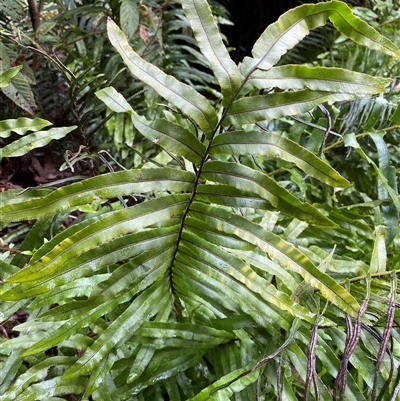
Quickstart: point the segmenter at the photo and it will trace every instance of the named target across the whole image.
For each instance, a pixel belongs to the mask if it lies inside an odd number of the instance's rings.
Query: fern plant
[[[268,131],[266,121],[307,112],[323,103],[350,100],[360,96],[383,92],[390,80],[336,68],[277,65],[282,56],[312,30],[330,20],[339,31],[357,43],[398,58],[400,49],[352,14],[349,7],[338,1],[301,6],[288,12],[266,29],[254,46],[252,54],[238,67],[230,58],[206,0],[182,0],[182,4],[201,52],[207,59],[221,89],[221,100],[212,102],[193,87],[182,82],[140,57],[114,22],[108,21],[108,38],[131,73],[166,100],[164,117],[150,120],[136,112],[126,99],[111,86],[95,93],[113,112],[128,114],[136,131],[164,150],[140,168],[104,174],[54,190],[42,188],[1,193],[0,220],[4,223],[36,219],[15,257],[5,254],[0,263],[3,284],[0,292],[2,321],[21,308],[29,312],[29,321],[18,326],[19,336],[0,343],[3,359],[0,401],[56,399],[71,394],[82,399],[105,400],[180,400],[331,399],[362,400],[377,399],[390,392],[393,401],[398,393],[397,354],[384,357],[393,322],[396,294],[395,266],[386,260],[385,229],[382,225],[369,234],[367,218],[353,212],[301,201],[265,171],[269,162],[279,159],[336,191],[351,184],[319,156],[279,132]],[[374,247],[370,260],[359,260],[336,253],[333,242],[339,240],[345,248],[366,241]],[[59,226],[74,209],[81,211],[76,222],[63,230]],[[306,242],[314,237],[332,239],[328,246]],[[389,298],[388,317],[382,314]],[[397,195],[392,192],[392,202],[397,205]]]

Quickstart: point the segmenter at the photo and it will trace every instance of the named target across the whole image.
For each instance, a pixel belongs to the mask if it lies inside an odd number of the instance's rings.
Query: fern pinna
[[[345,348],[348,341],[341,325],[373,325],[369,315],[359,317],[366,293],[355,286],[366,279],[369,289],[373,280],[368,266],[335,253],[335,247],[305,246],[300,235],[318,231],[333,238],[351,236],[348,223],[327,206],[303,202],[264,169],[267,163],[281,161],[324,185],[338,190],[351,184],[324,159],[281,132],[270,131],[267,123],[286,116],[303,114],[318,106],[383,92],[391,80],[336,68],[302,65],[277,65],[283,55],[316,28],[330,21],[337,30],[357,43],[392,56],[400,56],[399,48],[353,14],[348,6],[339,1],[305,4],[284,14],[261,35],[251,53],[239,66],[230,59],[207,0],[182,0],[182,5],[202,54],[206,57],[220,87],[220,96],[210,100],[187,83],[183,83],[138,56],[114,21],[108,20],[108,38],[132,74],[166,100],[164,117],[151,120],[137,113],[132,105],[111,86],[95,93],[113,112],[128,114],[136,131],[162,149],[154,161],[134,169],[104,174],[53,190],[41,189],[28,190],[17,196],[14,191],[4,195],[0,210],[2,222],[37,220],[25,242],[37,250],[31,255],[19,255],[9,263],[2,261],[3,279],[1,296],[4,315],[23,307],[31,314],[27,322],[17,327],[21,335],[0,345],[14,366],[4,365],[7,379],[0,400],[58,399],[63,394],[75,394],[85,400],[256,400],[279,396],[287,400],[308,399],[330,399],[331,394],[346,400],[367,400],[375,382],[381,387],[388,380],[392,391],[394,379],[386,373],[390,363],[380,358],[380,372],[375,373],[373,361],[357,348]],[[40,243],[57,216],[96,202],[104,205],[44,243]],[[350,283],[336,279],[333,273],[343,263],[351,277],[360,277]],[[341,353],[347,350],[346,357],[358,370],[357,374],[340,365]],[[108,200],[132,197],[143,200],[131,206]],[[12,381],[24,362],[29,368]],[[57,355],[47,356],[44,352],[57,346]],[[369,337],[364,344],[377,342]]]

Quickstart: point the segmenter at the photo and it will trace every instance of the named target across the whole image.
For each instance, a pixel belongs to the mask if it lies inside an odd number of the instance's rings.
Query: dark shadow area
[[[234,61],[238,62],[242,60],[244,56],[250,55],[251,50],[255,42],[268,25],[276,21],[282,14],[290,9],[300,5],[300,0],[243,0],[239,1],[227,0],[223,3],[229,11],[234,25],[230,27],[226,26],[223,29],[223,33],[227,36],[230,46],[235,47],[231,54]]]

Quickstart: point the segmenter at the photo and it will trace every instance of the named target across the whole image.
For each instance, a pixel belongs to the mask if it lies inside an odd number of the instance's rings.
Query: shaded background
[[[304,3],[316,3],[320,1],[316,0],[226,0],[222,0],[222,4],[228,9],[234,26],[222,26],[223,33],[227,36],[230,46],[236,48],[231,53],[231,57],[237,62],[241,61],[244,56],[250,55],[251,50],[255,42],[268,25],[274,22],[285,12]],[[371,0],[341,0],[349,4],[372,8]]]
[[[230,27],[224,27],[223,30],[228,39],[230,45],[236,49],[231,53],[231,57],[237,62],[242,60],[244,56],[249,55],[252,47],[255,42],[268,25],[274,22],[286,11],[301,4],[299,0],[248,0],[230,1],[228,0],[223,3],[230,13],[234,26]]]

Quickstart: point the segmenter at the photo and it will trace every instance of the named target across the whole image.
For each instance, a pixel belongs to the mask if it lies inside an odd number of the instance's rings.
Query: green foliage
[[[127,129],[122,133],[124,126],[130,124],[124,115],[104,114],[104,107],[93,95],[96,89],[112,84],[130,99],[135,98],[135,102],[151,119],[160,116],[162,99],[158,94],[130,75],[114,51],[105,33],[107,17],[111,17],[119,22],[134,49],[146,60],[200,90],[208,91],[219,97],[214,76],[208,72],[209,64],[207,59],[198,51],[187,20],[180,6],[180,1],[176,0],[166,2],[159,0],[136,2],[131,0],[122,2],[112,0],[91,2],[70,0],[59,0],[56,4],[48,1],[30,2],[28,7],[22,3],[6,2],[8,15],[0,15],[1,30],[0,57],[0,82],[8,85],[0,90],[7,91],[7,97],[0,98],[3,119],[34,114],[59,125],[78,125],[77,133],[81,138],[82,144],[109,150],[114,158],[128,167],[141,164],[142,157],[153,155],[156,150],[143,142],[139,133],[132,129]],[[213,7],[223,24],[226,10],[221,6]],[[16,81],[25,80],[23,88]],[[10,68],[14,64],[22,64],[17,67]],[[7,83],[12,78],[12,86]],[[16,73],[16,77],[8,77]]]
[[[5,320],[22,308],[29,313],[28,321],[15,327],[20,336],[0,341],[1,395],[3,401],[56,399],[67,395],[94,400],[212,400],[301,399],[394,400],[398,395],[398,332],[392,328],[396,317],[397,271],[400,258],[398,225],[399,201],[391,152],[380,132],[351,133],[326,146],[348,101],[387,92],[392,80],[332,66],[279,65],[283,56],[315,28],[331,24],[351,41],[390,57],[400,57],[400,48],[353,14],[348,6],[338,1],[301,6],[289,11],[266,29],[254,46],[252,55],[237,66],[230,58],[207,0],[182,0],[182,6],[200,51],[180,46],[211,69],[215,77],[202,83],[183,77],[190,67],[174,71],[144,50],[134,37],[140,23],[139,2],[110,2],[121,28],[110,17],[107,22],[108,40],[134,78],[124,89],[121,84],[109,85],[116,74],[117,57],[109,48],[108,77],[100,83],[90,72],[92,59],[86,59],[83,42],[73,63],[87,65],[79,76],[72,74],[68,82],[72,111],[83,96],[77,127],[85,135],[92,122],[99,136],[104,123],[118,131],[119,139],[127,135],[122,129],[134,129],[144,145],[158,150],[140,164],[127,161],[124,167],[136,167],[100,175],[54,189],[10,190],[0,194],[0,220],[4,227],[23,221],[35,220],[13,257],[11,245],[0,259],[0,314]],[[0,137],[21,136],[2,148],[2,157],[16,156],[68,134],[74,127],[43,129],[50,123],[43,119],[18,118],[0,122]],[[374,198],[357,190],[348,167],[333,160],[334,149],[353,148],[358,161],[372,166],[379,185]],[[376,155],[360,145],[359,140],[367,135],[375,145]],[[380,118],[372,113],[363,124],[371,130]],[[65,11],[58,20],[77,17],[73,8]],[[126,99],[139,91],[139,106]],[[164,47],[155,29],[153,45]],[[71,214],[79,216],[73,224],[63,225]],[[96,105],[100,100],[107,108],[106,117]],[[148,106],[162,97],[166,105]],[[179,53],[177,41],[169,56]],[[190,34],[179,39],[192,44]],[[145,17],[157,24],[151,11]],[[56,64],[61,71],[69,62]],[[397,110],[389,126],[397,121]],[[181,17],[183,10],[173,9]]]

